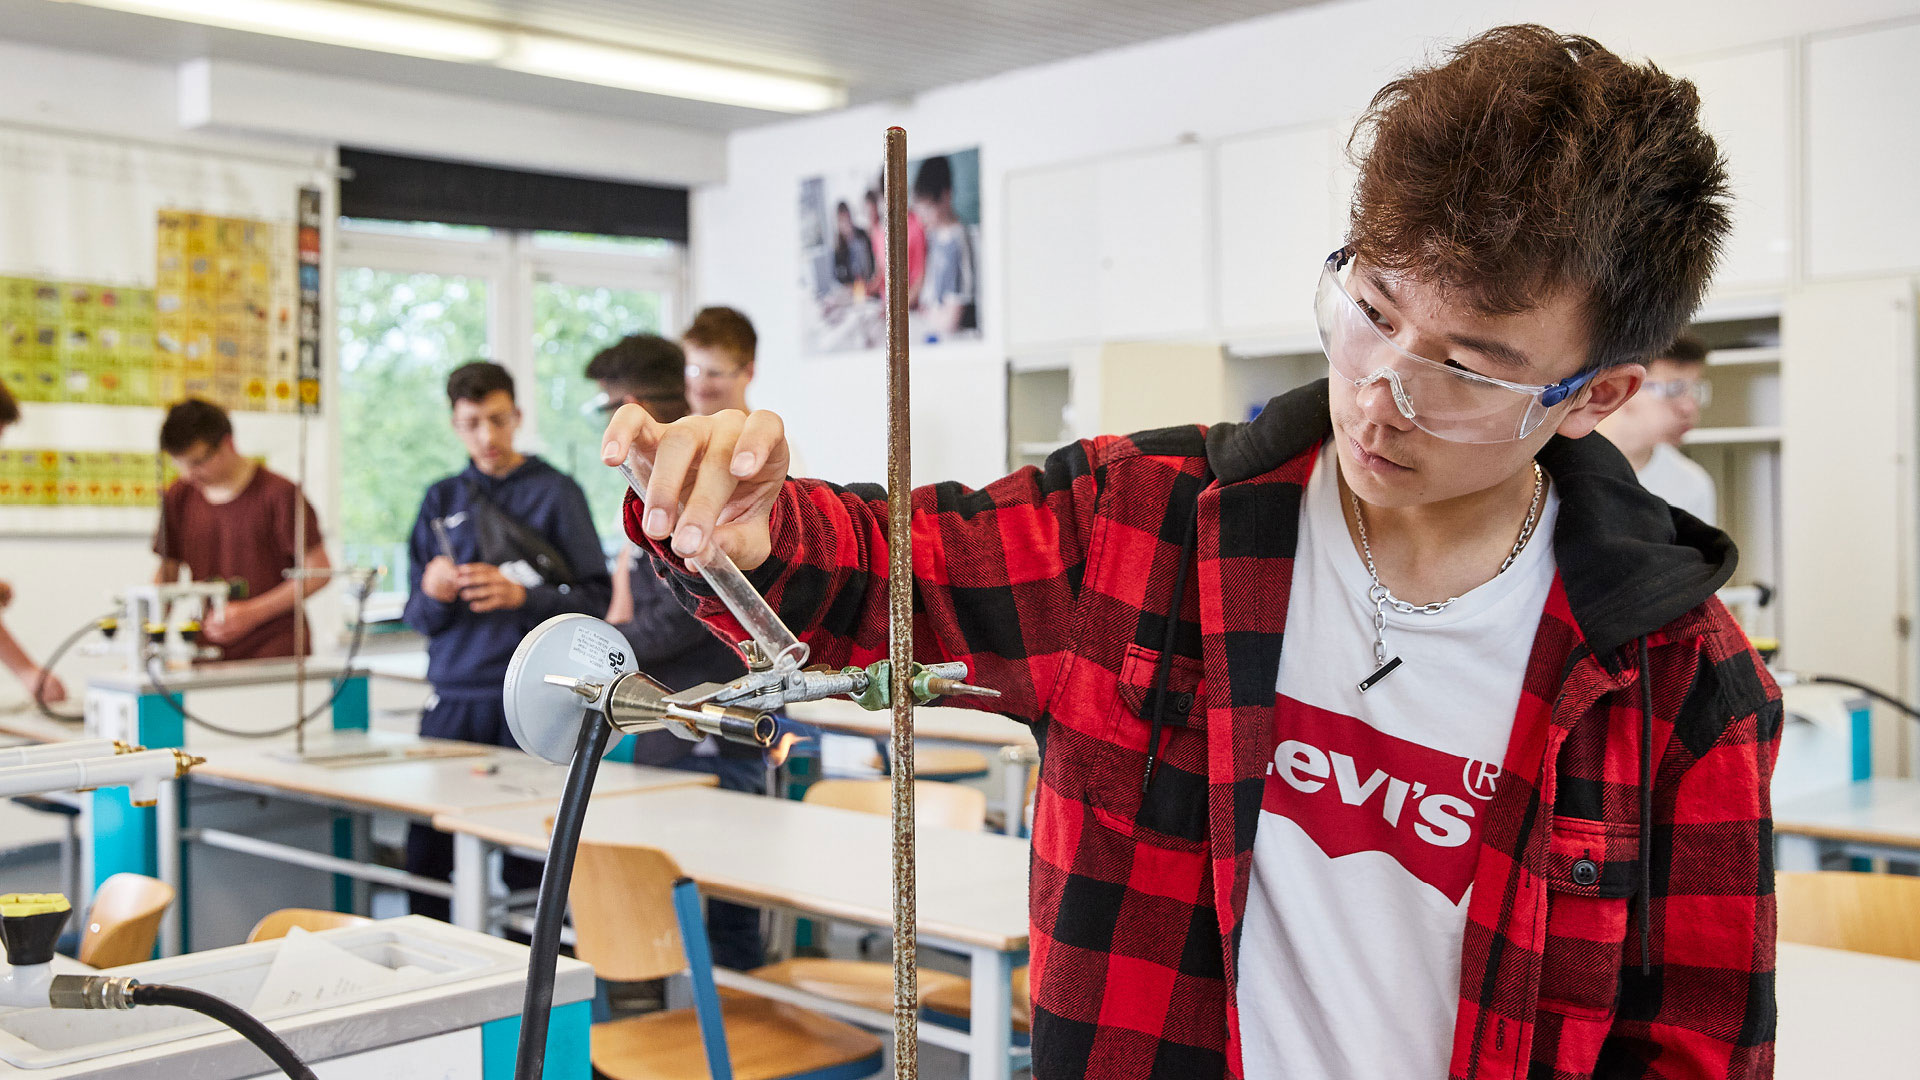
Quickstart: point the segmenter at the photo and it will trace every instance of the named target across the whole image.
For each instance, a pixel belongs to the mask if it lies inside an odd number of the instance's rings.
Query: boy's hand
[[[790,460],[782,419],[772,412],[727,410],[710,416],[690,416],[662,426],[637,405],[627,404],[616,411],[606,431],[602,462],[615,467],[633,455],[636,474],[647,485],[642,529],[646,536],[659,542],[671,537],[671,551],[685,559],[696,556],[714,539],[742,570],[756,569],[770,554],[770,512],[784,481]]]
[[[49,705],[67,701],[67,691],[62,681],[56,675],[46,671],[44,687],[39,690],[43,695],[42,700]],[[43,669],[34,666],[21,675],[21,680],[30,695],[40,687]]]
[[[229,600],[220,614],[208,618],[203,625],[203,635],[209,642],[219,645],[231,644],[256,628],[262,622],[252,600]]]
[[[470,563],[457,567],[458,595],[476,613],[518,609],[526,603],[527,588],[502,574],[498,567],[484,563]]]
[[[451,559],[444,556],[436,556],[422,569],[421,590],[431,598],[442,603],[450,603],[458,599],[459,593],[458,569]]]

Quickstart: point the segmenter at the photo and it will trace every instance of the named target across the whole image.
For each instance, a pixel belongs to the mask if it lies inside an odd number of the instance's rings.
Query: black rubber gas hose
[[[98,628],[103,621],[114,616],[110,612],[85,623],[74,631],[49,655],[33,685],[32,692],[35,705],[42,714],[52,720],[70,722],[82,720],[84,714],[78,713],[69,715],[53,711],[45,696],[47,683],[54,667],[62,657],[87,634]]]
[[[1841,677],[1819,674],[1803,676],[1804,681],[1812,683],[1822,683],[1847,687],[1863,693],[1903,712],[1910,717],[1920,720],[1920,710],[1891,694],[1860,682]]]
[[[545,1055],[560,938],[576,851],[599,763],[607,745],[611,726],[599,711],[587,711],[583,717],[582,728],[554,824],[540,887],[531,946],[515,1073],[516,1080],[540,1080],[544,1073]]]
[[[303,1063],[285,1042],[262,1022],[227,1000],[201,991],[179,986],[141,983],[133,986],[128,997],[135,1006],[168,1006],[186,1009],[203,1014],[231,1028],[261,1050],[292,1080],[319,1080],[313,1070]]]

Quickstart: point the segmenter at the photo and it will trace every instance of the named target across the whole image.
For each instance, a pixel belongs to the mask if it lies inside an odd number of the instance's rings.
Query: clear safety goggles
[[[1712,399],[1712,387],[1710,382],[1704,379],[1674,378],[1656,381],[1650,380],[1642,383],[1641,390],[1654,397],[1670,401],[1690,396],[1698,406],[1703,408],[1709,405]]]
[[[1375,314],[1354,299],[1348,285],[1354,265],[1352,249],[1343,247],[1327,257],[1315,299],[1319,335],[1333,374],[1360,388],[1385,381],[1399,412],[1423,431],[1450,442],[1482,444],[1515,441],[1531,435],[1556,407],[1585,385],[1596,373],[1587,372],[1544,386],[1501,380],[1419,356],[1399,346],[1386,334]]]

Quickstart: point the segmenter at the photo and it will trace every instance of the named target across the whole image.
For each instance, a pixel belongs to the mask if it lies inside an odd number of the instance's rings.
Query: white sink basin
[[[519,945],[458,931],[429,919],[409,917],[325,931],[313,937],[388,970],[410,969],[395,985],[366,990],[329,993],[320,1001],[266,1010],[258,1018],[269,1021],[422,991],[478,977],[524,972],[527,951]],[[224,1030],[224,1026],[186,1009],[152,1006],[126,1011],[90,1011],[39,1009],[0,1011],[0,1060],[23,1069],[42,1069]],[[250,1009],[287,938],[150,961],[110,970],[113,975],[194,988]]]

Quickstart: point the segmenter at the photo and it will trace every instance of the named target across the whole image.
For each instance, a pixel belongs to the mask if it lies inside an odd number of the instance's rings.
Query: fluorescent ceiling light
[[[771,111],[804,113],[844,106],[845,89],[829,81],[620,46],[601,44],[509,26],[331,0],[59,0],[65,2],[222,28],[394,54],[499,67],[542,76]]]
[[[65,0],[91,6],[223,28],[406,55],[473,62],[495,60],[509,48],[508,34],[482,25],[394,11],[307,0]]]
[[[664,95],[787,112],[814,112],[844,105],[845,94],[838,86],[815,80],[618,47],[603,46],[543,35],[519,34],[512,50],[499,65],[530,73]]]

